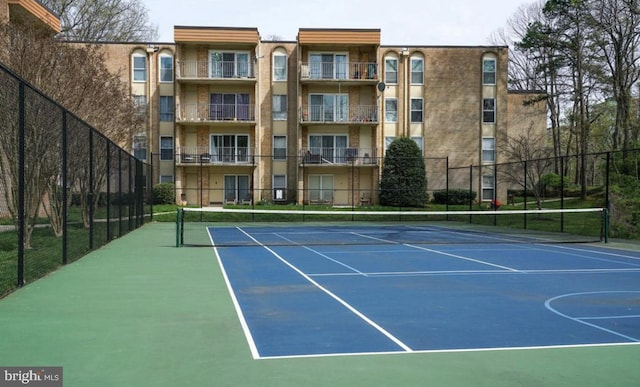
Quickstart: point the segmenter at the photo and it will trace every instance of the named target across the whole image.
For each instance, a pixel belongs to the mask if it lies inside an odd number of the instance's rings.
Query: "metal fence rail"
[[[51,272],[61,265],[71,262],[142,225],[145,215],[151,214],[151,166],[136,159],[92,127],[24,81],[0,64],[0,297]]]

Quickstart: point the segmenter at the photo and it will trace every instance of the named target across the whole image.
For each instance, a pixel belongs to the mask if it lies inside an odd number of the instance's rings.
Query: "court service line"
[[[250,235],[238,226],[237,229],[243,233],[249,238],[268,251],[285,264],[319,289],[328,295],[375,329],[388,338],[406,352],[414,352],[411,348],[375,322],[359,311],[354,307],[338,296],[318,283],[298,268],[279,255],[279,254]]]
[[[622,258],[627,258],[633,260],[640,260],[640,257],[629,255],[611,252],[602,251],[589,249],[584,249],[572,247],[562,246],[553,246],[559,249],[569,250],[592,253],[598,255],[603,255]],[[615,262],[621,263],[618,261],[612,261]]]
[[[211,234],[207,227],[207,233],[211,242],[215,254],[226,285],[234,306],[239,318],[242,329],[244,333],[253,358],[257,360],[260,356],[256,345],[243,313],[238,300],[232,287],[223,264],[221,260],[221,256],[218,251],[217,247],[216,247]]]
[[[495,267],[514,272],[520,272],[519,270],[509,267],[475,259],[454,254],[444,252],[423,247],[405,243],[402,243],[402,245],[412,248],[431,252],[443,255],[465,260],[490,266]],[[387,240],[366,235],[354,232],[353,234],[366,238],[368,238],[388,243],[398,244],[398,242]]]
[[[324,258],[344,267],[358,274],[366,277],[366,274],[356,269],[355,268],[335,259],[328,256],[322,253],[307,246],[298,243],[277,233],[273,233],[278,237],[283,239],[307,250],[319,255]]]

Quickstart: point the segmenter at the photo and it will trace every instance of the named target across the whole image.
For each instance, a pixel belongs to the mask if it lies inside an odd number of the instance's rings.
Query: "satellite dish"
[[[379,82],[377,85],[377,87],[378,91],[383,92],[385,90],[386,86],[384,82]]]

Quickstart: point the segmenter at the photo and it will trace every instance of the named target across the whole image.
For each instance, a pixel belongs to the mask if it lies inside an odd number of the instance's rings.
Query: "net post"
[[[602,217],[603,215],[603,237],[604,243],[608,243],[609,235],[609,229],[610,225],[609,221],[610,221],[608,208],[604,207],[602,213],[603,211]]]
[[[176,211],[176,247],[180,247],[180,240],[181,230],[182,213],[182,209],[178,208]]]

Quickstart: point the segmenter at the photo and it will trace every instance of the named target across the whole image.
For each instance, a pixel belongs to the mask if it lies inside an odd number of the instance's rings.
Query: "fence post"
[[[560,197],[561,209],[564,209],[564,179],[565,175],[564,168],[564,156],[561,156],[560,160],[561,172],[561,190]],[[563,232],[564,230],[564,213],[561,213],[560,216],[561,220],[560,225],[560,231]]]
[[[111,218],[110,214],[111,202],[111,151],[110,153],[111,145],[111,141],[106,141],[106,195],[106,228],[107,242],[111,241]]]
[[[469,168],[469,210],[471,211],[473,208],[473,200],[472,196],[473,188],[473,165],[470,165]],[[472,223],[472,216],[470,213],[469,218],[469,223]]]
[[[449,211],[449,156],[447,156],[445,161],[446,169],[445,183],[446,189],[446,208],[445,206],[446,211]],[[447,213],[447,219],[445,220],[449,220],[448,215]]]
[[[609,198],[610,192],[610,164],[611,152],[607,152],[606,157],[606,180],[605,185],[605,208],[610,211],[610,196]]]
[[[68,131],[67,118],[67,111],[63,109],[62,114],[62,190],[63,188],[62,197],[63,206],[62,209],[62,262],[65,266],[68,261],[68,205],[67,207],[68,199],[68,194],[67,190],[68,184],[68,136],[67,129]]]
[[[18,132],[18,208],[18,253],[17,286],[21,288],[24,284],[24,252],[25,230],[25,141],[25,86],[23,82],[19,82],[18,95]]]
[[[90,250],[94,250],[94,194],[93,190],[94,186],[94,161],[93,156],[94,152],[93,135],[93,130],[89,129],[89,185],[88,198],[89,226],[89,246]]]
[[[524,177],[524,183],[523,204],[523,209],[527,211],[527,184],[528,186],[527,177],[527,167],[528,165],[527,160],[524,160],[524,167],[523,171]],[[525,213],[523,214],[524,220],[523,226],[525,230],[526,228],[527,230],[527,214]]]

